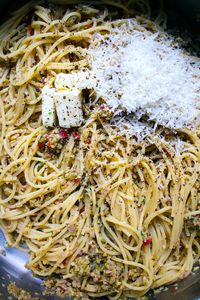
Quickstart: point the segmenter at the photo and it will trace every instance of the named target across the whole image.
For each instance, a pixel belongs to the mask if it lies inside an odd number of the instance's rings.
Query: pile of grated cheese
[[[144,115],[148,116],[149,120],[153,120],[158,124],[173,128],[181,128],[198,120],[199,107],[198,106],[200,83],[200,61],[195,60],[182,49],[177,47],[172,39],[168,36],[160,32],[155,33],[145,30],[141,31],[137,29],[137,23],[136,19],[130,19],[124,24],[119,27],[114,27],[108,35],[104,36],[97,33],[96,40],[99,41],[90,47],[90,65],[89,86],[94,88],[99,97],[103,97],[111,108],[118,111],[125,109],[129,113],[135,113],[138,120]]]

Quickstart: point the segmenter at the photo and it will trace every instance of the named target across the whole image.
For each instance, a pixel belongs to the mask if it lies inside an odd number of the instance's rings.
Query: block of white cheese
[[[77,88],[77,84],[78,76],[75,72],[75,74],[68,74],[60,73],[56,76],[55,83],[55,88],[58,89],[68,88],[72,89]]]
[[[60,90],[55,93],[56,105],[56,110],[58,118],[59,126],[65,128],[77,127],[80,126],[83,120],[83,114],[81,100],[81,91],[77,89],[66,89],[64,90]]]
[[[89,70],[85,69],[85,70],[75,73],[66,74],[62,73],[60,73],[56,76],[55,83],[55,88],[59,90],[64,88],[77,89],[81,89],[92,88],[91,83],[92,85],[92,82]]]
[[[42,91],[42,121],[44,126],[47,127],[51,127],[55,126],[56,117],[55,104],[55,96],[56,90],[47,86],[45,86]]]

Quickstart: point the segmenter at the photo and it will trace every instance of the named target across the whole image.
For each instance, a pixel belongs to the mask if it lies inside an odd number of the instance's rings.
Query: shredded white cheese
[[[198,104],[200,83],[199,79],[200,73],[200,62],[194,62],[191,56],[187,55],[183,50],[173,46],[174,42],[166,35],[160,32],[154,34],[146,30],[142,32],[133,27],[138,22],[134,19],[127,21],[126,25],[112,29],[110,34],[106,36],[102,36],[98,35],[99,42],[89,49],[91,54],[91,69],[90,80],[98,95],[104,98],[113,109],[125,108],[128,113],[135,112],[138,119],[144,114],[147,114],[149,118],[154,120],[159,124],[173,128],[178,128],[183,127],[198,118]]]

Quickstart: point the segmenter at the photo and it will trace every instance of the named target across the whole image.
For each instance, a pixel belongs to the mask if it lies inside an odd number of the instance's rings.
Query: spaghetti
[[[31,13],[26,5],[2,27],[0,34],[2,41],[0,49],[1,71],[0,96],[1,116],[0,171],[0,222],[9,246],[14,246],[28,252],[30,256],[27,266],[37,275],[49,278],[46,284],[52,292],[81,298],[107,296],[111,299],[118,299],[122,297],[138,297],[143,295],[150,289],[174,282],[188,275],[200,255],[199,228],[200,203],[199,198],[200,133],[199,128],[182,129],[174,131],[160,127],[153,133],[141,140],[127,131],[125,125],[123,129],[109,122],[112,116],[101,98],[95,103],[84,104],[85,124],[77,130],[54,129],[49,131],[42,126],[41,117],[41,90],[45,83],[53,84],[55,77],[59,72],[80,70],[88,65],[88,46],[93,35],[97,33],[106,34],[110,29],[107,11],[101,12],[95,8],[81,6],[74,9],[58,7],[46,8],[37,4]],[[128,8],[120,2],[115,3],[127,12]],[[145,3],[139,2],[141,8]]]

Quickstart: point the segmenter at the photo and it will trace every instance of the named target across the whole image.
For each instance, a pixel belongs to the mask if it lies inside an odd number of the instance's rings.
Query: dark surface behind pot
[[[30,292],[33,297],[37,297],[41,299],[55,300],[59,298],[52,296],[50,297],[42,296],[42,291],[41,280],[33,277],[30,271],[27,270],[24,266],[28,256],[15,249],[5,247],[5,240],[2,233],[0,231],[0,251],[5,250],[7,256],[0,255],[0,300],[14,299],[7,292],[7,287],[9,283],[14,282],[19,287]],[[191,43],[200,46],[200,0],[165,0],[165,6],[168,16],[169,23],[171,27],[175,26],[183,31],[187,29],[193,39]],[[200,270],[198,273],[190,275],[190,276],[178,284],[178,288],[173,286],[169,287],[169,289],[155,296],[151,293],[149,299],[164,300],[200,300]],[[18,8],[27,2],[26,0],[0,0],[0,23],[1,23],[8,18],[10,12]],[[150,1],[155,5],[159,3],[159,1]]]
[[[195,19],[198,19],[199,19],[199,23],[198,20],[196,20],[197,26],[199,26],[199,33],[200,35],[200,0],[163,0],[165,7],[166,7],[174,11],[182,17],[181,23],[195,23]],[[0,22],[6,18],[11,11],[17,8],[26,3],[27,3],[27,0],[0,0]],[[150,1],[158,4],[161,1],[151,0]],[[93,0],[89,1],[86,1],[91,3],[92,1]]]

